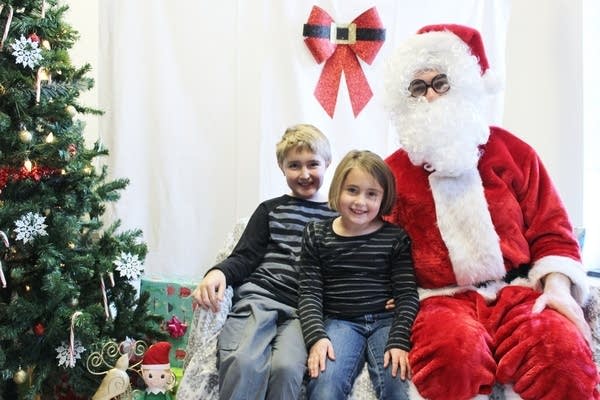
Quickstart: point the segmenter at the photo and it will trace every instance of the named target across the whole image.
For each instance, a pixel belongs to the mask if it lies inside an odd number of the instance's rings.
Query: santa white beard
[[[428,178],[435,205],[437,226],[446,245],[458,286],[475,285],[482,282],[499,280],[504,276],[505,270],[498,237],[492,222],[477,165],[480,157],[479,146],[486,143],[489,138],[489,129],[475,96],[469,97],[448,92],[429,104],[425,98],[407,98],[402,101],[401,109],[393,115],[402,147],[407,153],[412,163],[432,171]]]
[[[401,111],[394,113],[394,120],[401,146],[408,154],[412,163],[416,165],[424,165],[429,170],[435,170],[439,176],[458,176],[467,171],[476,168],[480,154],[479,146],[487,142],[489,135],[489,128],[484,118],[485,114],[476,99],[454,93],[451,90],[447,93],[430,103],[424,97],[416,98],[406,98]]]

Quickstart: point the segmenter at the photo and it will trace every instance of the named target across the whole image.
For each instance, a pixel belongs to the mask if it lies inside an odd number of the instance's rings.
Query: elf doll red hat
[[[163,370],[170,368],[169,353],[172,345],[168,342],[164,341],[162,342],[158,342],[150,346],[144,355],[143,360],[141,367],[142,369]]]

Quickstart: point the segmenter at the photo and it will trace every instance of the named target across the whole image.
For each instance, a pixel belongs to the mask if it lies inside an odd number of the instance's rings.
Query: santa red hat
[[[467,26],[456,24],[435,24],[428,25],[418,30],[416,34],[424,34],[434,32],[441,32],[458,37],[468,48],[471,55],[476,58],[480,67],[481,74],[484,79],[485,86],[490,92],[495,91],[499,88],[499,84],[497,76],[490,67],[481,35],[478,30]]]
[[[437,24],[426,26],[418,30],[416,34],[421,34],[431,32],[449,32],[459,37],[469,48],[472,55],[476,57],[481,68],[482,76],[489,68],[489,63],[485,51],[482,39],[480,34],[476,29],[466,26],[455,24]]]
[[[502,86],[497,74],[491,66],[485,50],[483,39],[478,30],[467,26],[456,24],[435,24],[425,26],[402,43],[388,63],[386,81],[386,88],[407,88],[417,72],[428,69],[434,69],[447,74],[453,86],[461,86],[469,90],[480,90],[484,93],[492,94],[497,92]]]
[[[164,341],[158,342],[150,346],[144,355],[141,367],[143,369],[147,369],[162,370],[170,368],[169,354],[171,347],[171,343]]]

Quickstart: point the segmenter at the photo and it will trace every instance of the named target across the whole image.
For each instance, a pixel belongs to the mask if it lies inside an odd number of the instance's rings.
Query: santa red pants
[[[409,359],[413,375],[412,380],[422,397],[432,400],[456,400],[471,399],[480,394],[489,394],[496,383],[513,385],[513,390],[525,400],[600,399],[597,387],[599,380],[592,353],[584,338],[573,324],[555,310],[547,309],[537,314],[530,312],[539,293],[525,287],[509,286],[500,291],[495,302],[488,304],[481,295],[472,291],[449,296],[432,297],[423,300],[413,327],[412,339],[413,347],[409,355]]]

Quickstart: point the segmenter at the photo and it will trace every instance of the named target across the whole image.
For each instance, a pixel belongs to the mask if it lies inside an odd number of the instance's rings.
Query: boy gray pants
[[[246,283],[237,289],[234,299],[234,303],[218,339],[219,386],[220,400],[296,400],[299,396],[306,367],[307,353],[302,334],[296,308],[289,306],[267,297],[267,291],[252,283]]]

